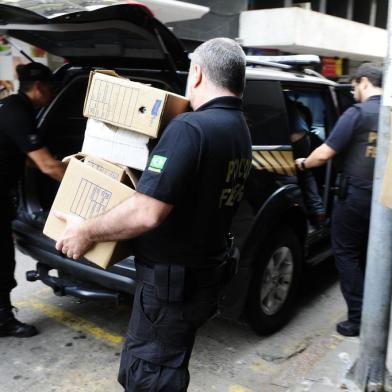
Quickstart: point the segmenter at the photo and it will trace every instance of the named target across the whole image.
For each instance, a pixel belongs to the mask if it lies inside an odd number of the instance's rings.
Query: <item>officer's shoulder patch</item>
[[[151,159],[148,169],[150,171],[161,173],[164,168],[165,164],[167,160],[167,157],[162,156],[158,155],[153,155],[153,156]]]

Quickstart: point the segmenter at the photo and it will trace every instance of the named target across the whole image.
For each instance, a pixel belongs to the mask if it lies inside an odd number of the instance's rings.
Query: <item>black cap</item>
[[[382,67],[376,64],[372,63],[362,63],[357,69],[353,77],[353,79],[357,81],[358,82],[360,81],[362,77],[367,77],[370,82],[376,87],[381,87],[382,85],[383,75],[383,71]]]
[[[46,66],[42,64],[37,62],[32,62],[34,63],[21,64],[16,67],[16,71],[20,82],[36,81],[47,82],[53,82],[53,75],[50,69]]]

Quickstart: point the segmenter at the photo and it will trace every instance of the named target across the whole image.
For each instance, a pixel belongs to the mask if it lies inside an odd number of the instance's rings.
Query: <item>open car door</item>
[[[352,91],[352,85],[350,84],[340,84],[336,86],[335,85],[335,89],[337,97],[339,110],[339,115],[340,115],[347,109],[352,105],[355,103],[355,102]]]

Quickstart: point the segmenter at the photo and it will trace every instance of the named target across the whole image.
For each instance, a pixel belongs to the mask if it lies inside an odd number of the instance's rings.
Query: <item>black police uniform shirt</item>
[[[0,101],[0,179],[2,186],[9,190],[15,187],[22,175],[27,153],[39,149],[42,145],[36,129],[36,112],[29,98],[23,93],[18,93],[7,97]]]
[[[378,124],[381,95],[376,95],[369,98],[364,102],[356,104],[347,109],[338,120],[331,133],[325,142],[330,147],[338,154],[335,160],[337,165],[337,169],[343,173],[348,179],[350,184],[363,189],[372,190],[373,176],[376,152],[376,146],[378,130]]]
[[[232,218],[236,208],[243,195],[245,182],[251,167],[251,145],[250,134],[242,110],[242,100],[236,97],[221,97],[209,101],[195,111],[179,115],[166,128],[158,144],[150,155],[149,161],[137,187],[137,191],[173,206],[172,211],[162,224],[153,230],[135,239],[134,248],[136,258],[145,262],[182,264],[192,266],[203,266],[219,262],[226,249],[226,235],[229,231]]]

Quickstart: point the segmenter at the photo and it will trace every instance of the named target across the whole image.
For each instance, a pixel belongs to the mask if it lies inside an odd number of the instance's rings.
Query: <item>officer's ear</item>
[[[30,96],[32,98],[35,100],[39,95],[40,94],[39,85],[40,82],[36,81],[32,81],[30,85],[27,91],[26,91]]]
[[[45,99],[49,99],[49,97],[52,97],[54,93],[54,88],[52,84],[52,83],[47,82],[37,81],[37,88],[41,96],[45,97]]]
[[[369,80],[366,76],[362,76],[359,80],[358,84],[361,84],[363,88],[365,88],[366,89],[369,85],[370,81]]]
[[[203,77],[202,69],[200,65],[196,63],[195,65],[194,63],[193,76],[193,86],[194,88],[199,86],[201,84]]]
[[[43,93],[44,89],[43,83],[40,81],[35,81],[34,84],[37,90],[41,93]]]
[[[31,92],[32,90],[34,94],[34,96],[39,96],[41,92],[42,88],[41,90],[41,82],[39,81],[34,81],[32,84]]]

